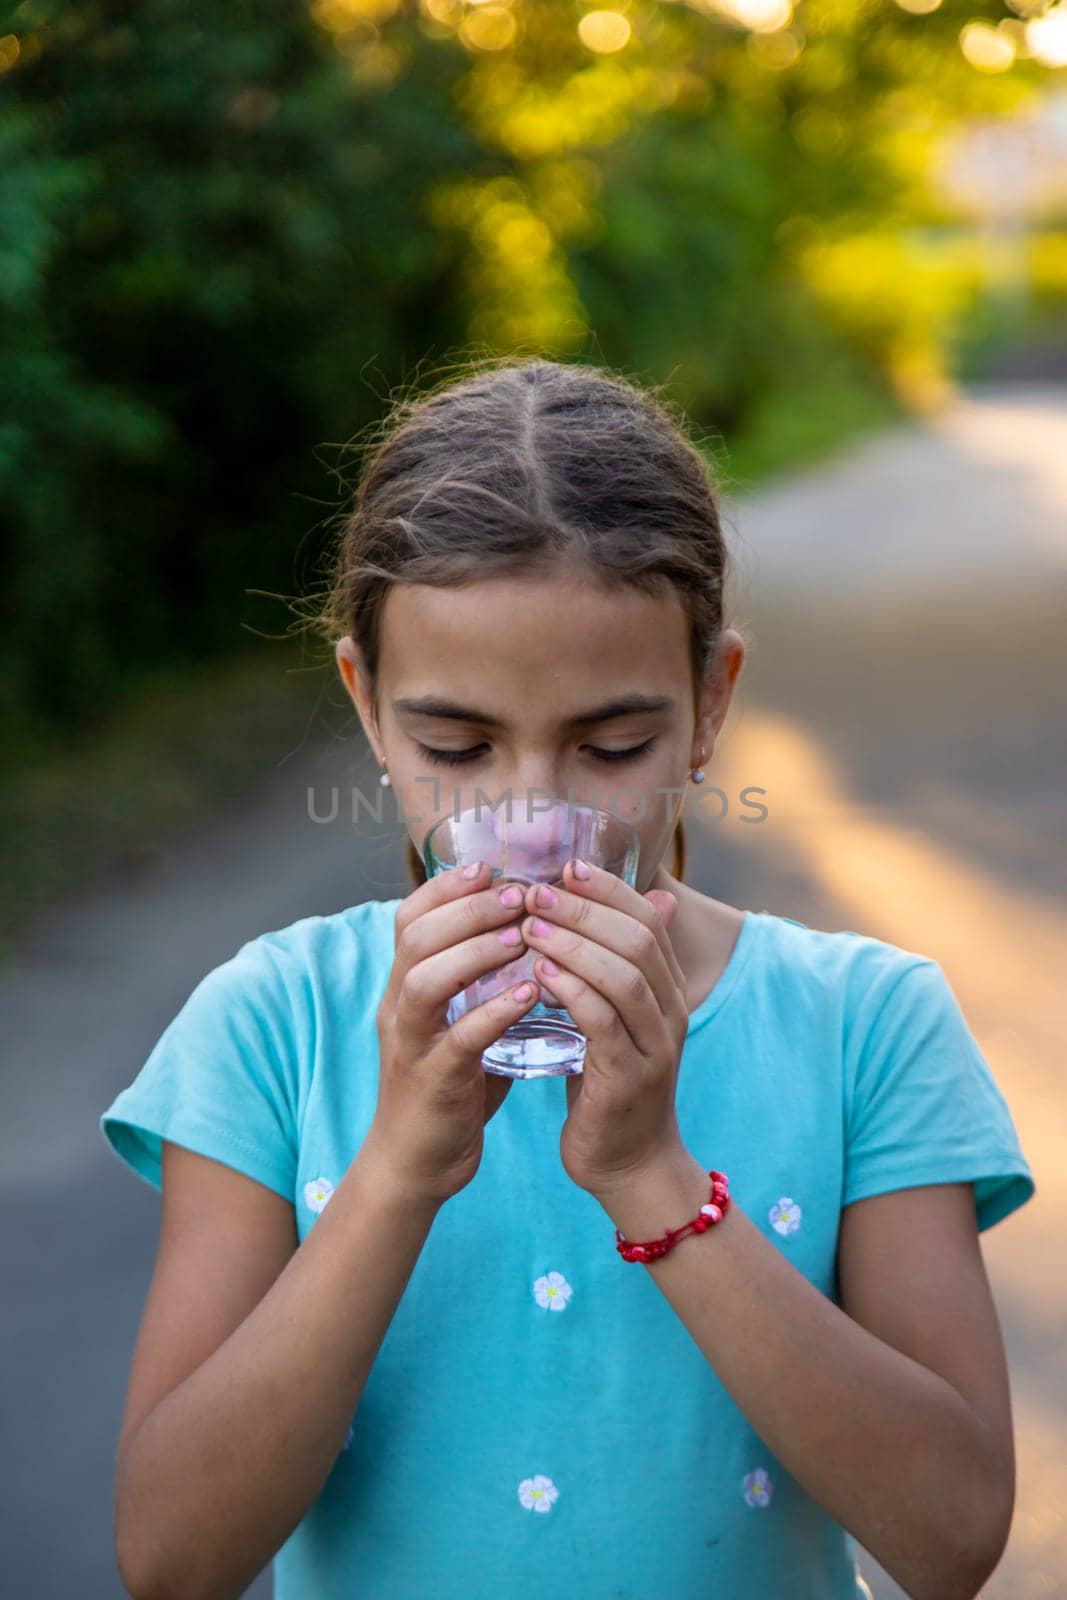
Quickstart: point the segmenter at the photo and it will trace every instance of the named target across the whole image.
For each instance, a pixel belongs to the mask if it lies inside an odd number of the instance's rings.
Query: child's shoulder
[[[872,934],[850,928],[831,930],[818,928],[792,917],[763,910],[758,915],[767,927],[769,952],[768,970],[778,984],[801,986],[810,992],[812,985],[841,997],[847,1008],[884,1000],[908,972],[921,967],[940,970],[933,957]]]
[[[264,931],[246,941],[233,958],[273,960],[283,967],[321,966],[337,958],[349,963],[354,959],[379,957],[386,953],[392,960],[396,911],[401,902],[400,897],[390,900],[366,900],[328,914],[309,914],[281,927]]]

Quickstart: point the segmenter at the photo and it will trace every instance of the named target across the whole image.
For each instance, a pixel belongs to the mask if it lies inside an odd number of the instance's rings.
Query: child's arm
[[[884,1192],[844,1208],[838,1254],[842,1309],[819,1291],[765,1236],[734,1200],[721,1222],[639,1269],[649,1272],[752,1427],[804,1489],[866,1548],[915,1600],[973,1600],[999,1559],[1010,1531],[1014,1502],[1014,1458],[1010,1396],[1003,1344],[977,1238],[972,1185],[950,1183]],[[708,1174],[685,1151],[677,1158],[598,1199],[626,1239],[650,1239],[696,1215],[708,1194]]]
[[[116,1468],[115,1543],[122,1581],[135,1600],[232,1600],[265,1567],[316,1499],[335,1464],[366,1380],[439,1208],[393,1182],[367,1141],[298,1249],[291,1207],[268,1189],[229,1167],[165,1141],[160,1253],[135,1352]]]
[[[135,1600],[229,1600],[240,1593],[286,1541],[321,1491],[336,1460],[368,1375],[440,1206],[472,1180],[482,1159],[484,1127],[503,1103],[513,1080],[485,1073],[481,1055],[538,997],[536,983],[507,989],[442,1028],[448,999],[477,978],[515,959],[499,932],[516,917],[482,862],[471,878],[451,870],[416,888],[396,913],[396,954],[378,1014],[378,1107],[357,1156],[299,1247],[291,1203],[246,1174],[161,1136],[164,1160],[160,1254],[135,1352],[116,1468],[115,1541],[122,1578]],[[221,1027],[226,1069],[238,1077],[245,1109],[270,1125],[270,1099],[247,1074],[247,1062],[272,1059],[267,1019],[237,962],[215,970],[197,992],[192,1039],[172,1041],[170,1086],[150,1112],[150,1127],[168,1126],[170,1104],[192,1105],[191,1127],[209,1126],[220,1097],[203,1041]]]

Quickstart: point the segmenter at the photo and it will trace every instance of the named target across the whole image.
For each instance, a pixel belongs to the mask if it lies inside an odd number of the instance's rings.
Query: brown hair
[[[464,361],[464,375],[395,403],[364,461],[353,504],[342,515],[325,604],[312,619],[332,643],[347,634],[359,645],[371,684],[375,685],[382,604],[391,583],[459,584],[501,574],[546,572],[563,563],[584,567],[600,583],[623,583],[659,596],[673,586],[689,617],[694,706],[723,629],[723,595],[728,561],[716,488],[703,455],[688,437],[681,408],[626,378],[586,366],[510,356]],[[673,877],[683,878],[686,842],[680,818],[674,834]],[[410,838],[406,858],[414,884],[425,882],[424,865]]]

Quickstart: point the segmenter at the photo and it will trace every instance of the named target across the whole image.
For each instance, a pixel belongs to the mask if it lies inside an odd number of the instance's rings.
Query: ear
[[[746,648],[744,636],[735,628],[728,627],[721,633],[713,659],[702,682],[694,737],[693,758],[705,767],[714,759],[718,735],[727,715],[738,676],[744,663]],[[704,745],[704,756],[700,759],[699,748],[702,741]]]
[[[379,751],[381,739],[374,711],[373,698],[371,694],[361,652],[350,636],[345,636],[335,644],[335,660],[346,690],[355,707],[368,742],[377,760],[382,760]]]
[[[670,891],[662,890],[650,890],[645,893],[644,897],[652,903],[660,913],[666,926],[669,927],[677,911],[679,902],[678,897]]]

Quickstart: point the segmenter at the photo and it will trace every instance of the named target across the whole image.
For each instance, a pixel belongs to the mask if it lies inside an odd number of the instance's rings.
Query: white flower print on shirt
[[[573,1293],[573,1288],[563,1275],[557,1271],[553,1271],[536,1279],[533,1285],[533,1292],[538,1306],[557,1312],[564,1310]]]
[[[765,1507],[769,1504],[773,1494],[773,1485],[765,1468],[758,1468],[744,1475],[743,1484],[744,1497],[748,1505]]]
[[[781,1197],[770,1209],[768,1215],[772,1226],[780,1235],[788,1235],[798,1230],[801,1224],[802,1209],[791,1197]]]
[[[542,1513],[548,1513],[560,1493],[550,1477],[538,1474],[521,1482],[518,1488],[518,1496],[523,1507]]]
[[[328,1178],[321,1176],[307,1182],[304,1187],[304,1199],[309,1208],[316,1213],[320,1213],[334,1193],[334,1186]]]

